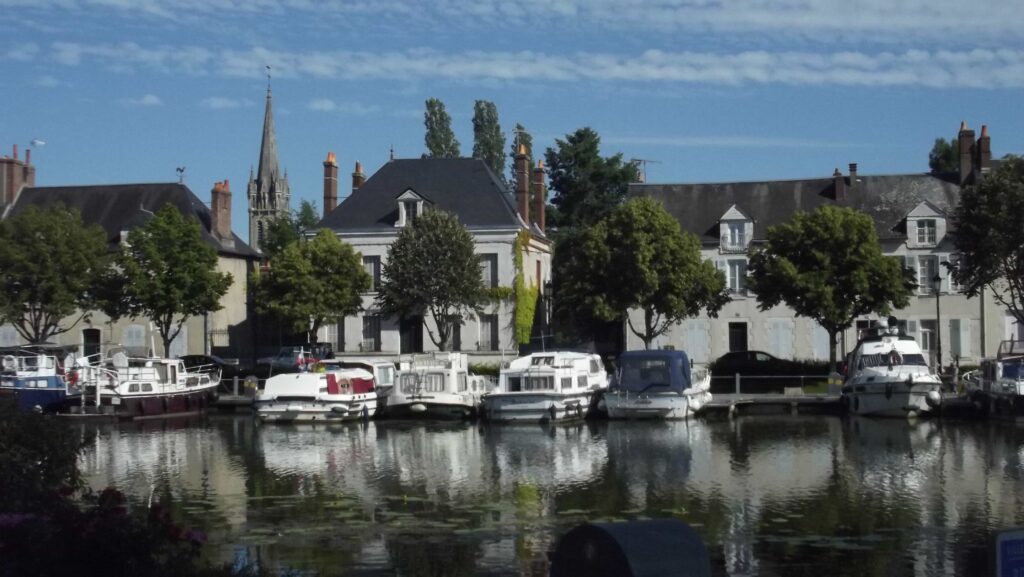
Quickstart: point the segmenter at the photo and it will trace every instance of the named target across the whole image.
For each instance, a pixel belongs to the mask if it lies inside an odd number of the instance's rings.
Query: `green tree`
[[[978,296],[987,286],[997,301],[1007,308],[1019,323],[1024,323],[1024,228],[1021,224],[1021,216],[1024,212],[1024,157],[1006,156],[996,170],[985,177],[979,183],[965,188],[961,193],[959,204],[955,210],[951,235],[959,255],[959,261],[953,269],[954,278],[969,296]]]
[[[518,152],[520,143],[523,144],[527,158],[533,158],[532,153],[532,137],[521,124],[517,123],[514,130],[514,134],[511,148],[509,156],[512,161],[512,165],[511,177],[509,180],[513,191],[518,190],[519,185],[515,171],[515,166],[514,162]]]
[[[232,282],[231,274],[218,272],[218,259],[216,250],[203,241],[198,222],[183,215],[175,206],[168,204],[163,207],[145,224],[130,231],[118,257],[116,271],[108,281],[122,287],[120,298],[107,299],[102,308],[113,318],[128,316],[132,318],[143,317],[151,319],[160,333],[165,354],[169,354],[170,343],[177,337],[188,318],[221,309],[220,300],[227,292]]]
[[[452,214],[439,210],[429,210],[401,230],[389,249],[377,298],[381,311],[385,316],[402,318],[419,317],[428,312],[436,324],[436,333],[425,323],[429,337],[439,350],[447,350],[454,328],[468,316],[478,313],[486,299],[479,258],[474,251],[474,241],[467,229]]]
[[[481,159],[489,166],[496,176],[504,180],[505,159],[504,157],[505,137],[500,128],[498,113],[495,104],[489,101],[477,100],[474,105],[473,127],[474,135],[473,157]]]
[[[621,153],[605,158],[600,156],[600,136],[590,128],[582,128],[567,136],[565,140],[556,139],[556,147],[547,149],[545,154],[552,197],[552,203],[556,209],[547,219],[556,227],[588,226],[602,219],[622,202],[628,188],[628,184],[637,180],[637,167],[624,161]]]
[[[360,254],[330,231],[322,228],[309,242],[294,242],[288,245],[272,260],[269,272],[253,276],[251,287],[260,311],[272,314],[290,323],[295,331],[309,332],[311,342],[316,342],[317,332],[325,323],[354,314],[362,309],[362,293],[369,291],[372,280],[364,268]]]
[[[937,174],[944,174],[957,172],[959,169],[959,144],[957,139],[953,139],[949,141],[943,138],[937,138],[929,154],[929,166],[932,173]]]
[[[427,156],[433,158],[455,158],[460,157],[460,145],[451,128],[451,118],[446,111],[443,102],[435,98],[431,98],[426,101],[425,124],[426,129],[425,140],[427,151]]]
[[[582,308],[592,310],[598,318],[605,320],[620,319],[628,309],[639,309],[643,314],[642,325],[636,326],[626,314],[627,327],[650,349],[651,342],[683,319],[697,315],[703,310],[713,317],[730,300],[724,275],[713,263],[701,258],[699,240],[692,234],[683,232],[678,223],[655,199],[635,198],[621,205],[603,220],[583,233],[580,251],[576,251],[579,273],[568,278],[561,286]],[[616,271],[612,276],[605,271]]]
[[[304,234],[315,229],[320,220],[315,203],[302,199],[299,210],[282,215],[271,222],[267,228],[262,248],[265,255],[272,259],[279,254],[288,245],[301,239]]]
[[[851,326],[856,318],[869,313],[886,314],[892,309],[907,307],[914,283],[907,279],[898,260],[885,256],[882,252],[872,218],[853,209],[823,206],[811,213],[797,212],[790,222],[768,228],[766,245],[752,254],[749,267],[748,287],[756,294],[761,310],[767,310],[784,302],[800,316],[814,319],[828,332],[830,339],[830,360],[834,366],[836,358],[835,348],[837,336],[841,331]]]
[[[78,212],[60,205],[44,210],[31,205],[23,212],[5,221],[0,221],[0,287],[0,323],[10,323],[22,338],[31,343],[44,343],[53,336],[69,331],[94,308],[94,299],[103,272],[109,267],[110,257],[105,232],[98,226],[85,226]]]

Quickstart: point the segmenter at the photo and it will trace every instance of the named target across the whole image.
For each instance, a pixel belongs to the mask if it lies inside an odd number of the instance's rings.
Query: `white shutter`
[[[917,331],[917,321],[911,320],[907,320],[907,331],[908,335],[916,337]]]
[[[961,319],[949,319],[949,326],[950,352],[954,357],[963,356],[962,347]]]

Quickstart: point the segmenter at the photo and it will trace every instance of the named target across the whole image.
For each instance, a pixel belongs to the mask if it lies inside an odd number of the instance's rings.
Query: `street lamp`
[[[550,328],[550,324],[553,289],[552,282],[549,280],[543,284],[542,292],[545,310],[545,318],[544,325],[541,336],[542,340],[542,350],[546,353],[546,341]]]
[[[942,354],[941,331],[940,296],[941,290],[941,283],[942,279],[937,271],[935,275],[932,279],[936,300],[936,351],[935,370],[936,374],[940,374],[942,367]]]

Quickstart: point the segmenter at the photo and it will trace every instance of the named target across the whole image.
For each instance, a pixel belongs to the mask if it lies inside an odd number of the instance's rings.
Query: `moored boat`
[[[325,360],[319,363],[329,371],[339,369],[362,369],[371,373],[373,377],[377,394],[377,408],[373,416],[380,416],[386,411],[387,401],[396,381],[397,372],[395,362],[384,357],[334,357],[336,358]]]
[[[982,411],[992,417],[1019,421],[1024,420],[1024,340],[1007,340],[1000,343],[996,357],[982,360],[980,368],[974,381],[975,385],[967,391],[971,399]]]
[[[860,415],[890,417],[922,416],[937,412],[942,404],[941,379],[931,371],[920,347],[913,337],[901,333],[895,319],[879,321],[877,325],[863,334],[849,359],[846,378],[842,388],[842,402],[850,412]]]
[[[302,421],[335,422],[368,419],[375,413],[377,406],[377,397],[373,375],[364,369],[347,369],[321,370],[314,366],[312,371],[279,374],[267,379],[263,389],[256,394],[254,405],[257,417],[264,422],[297,422]]]
[[[490,391],[492,387],[485,377],[468,374],[468,356],[463,353],[446,352],[414,355],[407,366],[399,370],[395,386],[387,400],[387,416],[393,418],[459,419],[474,418],[479,412],[482,395]]]
[[[78,393],[77,373],[66,364],[73,359],[65,348],[52,345],[27,345],[0,350],[0,398],[5,397],[13,398],[18,407],[24,410],[34,410],[46,412],[57,412],[65,406],[68,396],[74,396]]]
[[[710,386],[711,374],[706,368],[692,365],[685,352],[673,350],[658,350],[654,351],[626,351],[619,356],[614,382],[604,397],[604,405],[610,419],[684,419],[694,414],[711,400]]]
[[[588,414],[594,395],[608,388],[608,378],[599,355],[574,352],[553,351],[533,354],[513,360],[507,368],[501,371],[497,388],[483,396],[483,413],[487,419],[495,421],[520,421],[547,422],[583,418]]]

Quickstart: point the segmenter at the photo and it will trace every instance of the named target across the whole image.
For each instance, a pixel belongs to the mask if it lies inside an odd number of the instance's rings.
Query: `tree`
[[[556,148],[548,148],[545,154],[552,197],[552,204],[558,209],[548,218],[554,226],[561,227],[587,226],[597,222],[605,216],[621,202],[627,192],[628,184],[637,180],[637,168],[632,164],[624,162],[621,153],[605,158],[600,156],[600,136],[590,128],[582,128],[567,136],[565,140],[556,139]]]
[[[477,100],[474,105],[473,127],[474,131],[474,138],[473,157],[481,159],[489,166],[496,176],[504,180],[505,157],[504,159],[505,136],[501,130],[496,107],[493,102]]]
[[[453,158],[460,157],[460,145],[451,128],[451,118],[446,111],[443,102],[435,98],[431,98],[426,101],[425,122],[426,130],[425,141],[428,152],[427,156],[433,158]]]
[[[569,295],[580,297],[576,301],[592,311],[602,320],[618,320],[628,309],[640,309],[643,313],[643,325],[638,328],[626,314],[627,327],[642,340],[648,350],[653,341],[683,319],[697,315],[703,310],[713,317],[729,300],[724,274],[711,262],[701,258],[699,240],[692,234],[683,232],[678,223],[656,200],[649,198],[635,198],[616,208],[610,215],[583,234],[579,263],[584,274],[571,277],[562,285]],[[601,271],[615,271],[614,276]]]
[[[159,210],[146,224],[130,231],[118,257],[116,270],[109,281],[123,288],[119,298],[108,299],[102,308],[113,318],[128,316],[132,318],[147,317],[155,324],[161,336],[165,356],[169,353],[170,343],[177,337],[188,318],[221,309],[220,300],[227,292],[232,282],[231,274],[217,272],[217,252],[202,240],[198,222],[183,216],[175,206],[168,204]]]
[[[304,234],[315,229],[320,220],[315,203],[302,199],[299,210],[287,213],[271,221],[267,229],[263,247],[264,254],[271,259],[280,253],[288,244],[300,240]]]
[[[381,311],[385,316],[402,318],[419,317],[428,312],[436,324],[436,334],[426,325],[429,337],[439,350],[446,350],[455,327],[462,323],[463,319],[479,312],[486,299],[479,258],[475,255],[473,237],[454,215],[440,210],[430,210],[402,229],[388,251],[387,260],[383,267],[378,299]]]
[[[988,286],[995,299],[1009,310],[1018,323],[1024,323],[1024,228],[1021,224],[1021,216],[1024,212],[1024,157],[1006,156],[996,170],[985,177],[979,183],[963,189],[953,217],[952,237],[959,255],[959,261],[953,269],[954,278],[968,296],[977,296]]]
[[[253,277],[253,291],[260,311],[273,314],[290,323],[295,331],[309,333],[311,342],[316,343],[318,330],[327,323],[359,312],[362,308],[362,294],[369,291],[372,280],[363,267],[361,255],[330,231],[322,228],[309,242],[295,242],[288,245],[272,260],[269,272]]]
[[[784,302],[799,316],[815,319],[828,333],[830,338],[830,360],[834,365],[836,358],[835,347],[839,333],[853,324],[856,318],[869,313],[887,314],[893,308],[904,308],[908,303],[915,284],[906,277],[899,261],[882,253],[873,221],[870,217],[849,208],[823,206],[811,213],[797,212],[790,222],[771,227],[767,232],[767,245],[752,254],[749,267],[748,287],[755,293],[762,311]]]
[[[947,141],[943,138],[937,138],[929,154],[929,166],[932,173],[937,174],[944,174],[957,172],[959,169],[959,143],[957,139]]]
[[[511,149],[509,155],[512,161],[512,168],[510,182],[512,191],[518,190],[519,185],[515,171],[515,166],[514,162],[518,152],[520,143],[524,145],[526,156],[532,159],[532,137],[521,124],[517,123],[514,130],[514,134]],[[531,187],[527,186],[528,191]]]
[[[78,212],[59,205],[45,210],[30,206],[23,212],[5,221],[0,221],[0,287],[0,323],[10,323],[22,338],[30,343],[41,343],[70,330],[94,308],[95,298],[102,274],[109,267],[110,255],[104,230],[98,226],[85,226]],[[66,323],[62,322],[69,317],[73,317]]]

